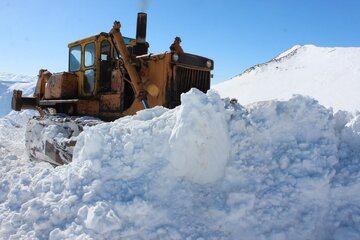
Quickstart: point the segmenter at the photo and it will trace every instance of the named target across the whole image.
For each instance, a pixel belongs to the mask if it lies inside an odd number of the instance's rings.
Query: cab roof
[[[74,46],[78,45],[85,42],[93,42],[97,40],[98,38],[102,36],[106,38],[109,38],[110,36],[108,33],[102,32],[99,34],[91,36],[75,41],[68,44],[69,49],[70,48]],[[123,37],[126,45],[132,45],[132,46],[136,45],[136,39],[125,37]]]

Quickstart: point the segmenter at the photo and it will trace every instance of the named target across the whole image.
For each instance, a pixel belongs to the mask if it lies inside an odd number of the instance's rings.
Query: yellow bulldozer
[[[14,90],[12,100],[12,108],[17,111],[24,109],[37,109],[41,115],[29,121],[26,138],[26,143],[31,158],[49,162],[55,166],[70,162],[72,157],[71,149],[74,145],[74,138],[82,129],[84,125],[94,125],[99,121],[81,121],[79,116],[88,116],[95,117],[104,121],[111,121],[121,117],[134,114],[138,111],[149,107],[162,106],[169,108],[174,108],[180,104],[180,95],[195,87],[205,93],[210,87],[211,72],[214,67],[214,63],[211,59],[184,52],[180,46],[180,38],[176,37],[168,52],[157,54],[148,54],[149,43],[146,41],[147,13],[138,13],[136,34],[136,38],[123,37],[120,31],[121,25],[117,20],[108,34],[104,32],[69,44],[69,64],[67,72],[53,74],[44,68],[39,71],[38,79],[33,97],[23,97],[21,90]],[[60,143],[49,140],[39,140],[40,130],[52,124],[65,129],[72,129],[67,137],[70,140]]]

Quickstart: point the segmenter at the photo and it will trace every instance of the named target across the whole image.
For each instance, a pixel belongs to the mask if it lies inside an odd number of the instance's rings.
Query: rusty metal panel
[[[144,57],[145,61],[144,62],[144,66],[143,71],[140,72],[142,81],[144,82],[144,89],[148,89],[150,85],[155,86],[158,90],[157,94],[154,95],[148,94],[147,99],[148,97],[148,103],[150,107],[157,106],[165,105],[165,94],[167,94],[166,87],[168,76],[172,76],[172,72],[170,66],[171,55],[169,52],[168,54],[156,55],[152,55],[148,57]]]
[[[100,111],[102,112],[115,111],[119,112],[122,108],[121,103],[121,97],[120,93],[116,93],[118,94],[111,94],[101,95],[100,98]]]
[[[78,87],[78,83],[76,74],[65,72],[61,73],[53,74],[49,79],[46,84],[45,89],[45,99],[64,99],[75,98],[77,97]]]
[[[48,81],[52,74],[46,69],[40,69],[39,72],[38,78],[34,94],[34,98],[35,96],[39,101],[39,99],[43,99],[45,91],[45,86],[47,81]]]
[[[20,111],[23,109],[35,109],[36,107],[36,98],[32,97],[22,97],[22,91],[20,90],[13,90],[12,102],[11,103],[12,109],[16,111]]]
[[[111,80],[111,91],[116,92],[123,92],[124,88],[124,82],[122,72],[121,73],[120,69],[115,69],[112,71]]]
[[[85,115],[98,116],[99,112],[99,101],[95,100],[79,100],[76,104],[76,109],[78,114],[81,115]]]

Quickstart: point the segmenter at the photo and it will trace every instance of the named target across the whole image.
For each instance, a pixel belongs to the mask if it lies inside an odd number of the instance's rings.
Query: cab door
[[[83,83],[83,79],[84,77],[82,69],[83,61],[82,52],[82,46],[80,43],[69,48],[69,72],[74,73],[77,75],[78,79],[78,95],[81,96],[83,95],[82,91],[83,87],[82,88]]]
[[[96,67],[95,61],[96,57],[96,48],[95,50],[96,45],[94,41],[90,42],[80,43],[73,46],[69,49],[69,72],[75,73],[78,77],[79,81],[78,95],[83,97],[87,97],[95,95],[96,87],[95,75],[96,73],[95,69]]]
[[[111,46],[108,40],[106,39],[105,39],[101,41],[100,46],[100,91],[103,92],[110,92],[111,90],[111,82],[112,68],[111,63],[112,65],[111,56]]]
[[[84,46],[84,56],[83,75],[82,90],[83,95],[88,96],[96,95],[95,94],[95,87],[96,89],[95,80],[95,73],[96,75],[95,66],[96,53],[95,48],[95,42],[89,42],[91,43],[86,43]]]

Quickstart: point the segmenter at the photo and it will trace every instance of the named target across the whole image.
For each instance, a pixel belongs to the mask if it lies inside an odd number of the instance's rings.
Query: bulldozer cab
[[[119,67],[117,64],[118,54],[111,41],[111,37],[106,33],[100,33],[100,34],[77,41],[69,44],[69,72],[74,73],[78,76],[78,97],[89,97],[96,96],[100,93],[115,91],[111,87],[112,69]],[[127,46],[133,46],[137,43],[135,39],[127,38],[123,38]]]

